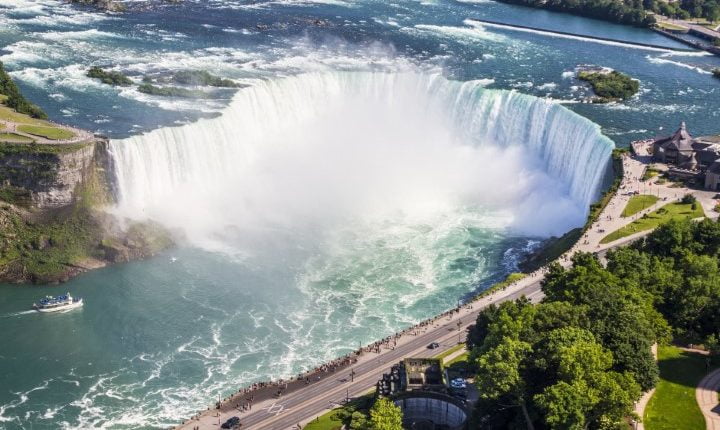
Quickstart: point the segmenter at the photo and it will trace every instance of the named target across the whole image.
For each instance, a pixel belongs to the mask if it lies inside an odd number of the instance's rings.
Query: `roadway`
[[[392,365],[407,357],[428,357],[437,355],[457,345],[459,338],[464,340],[467,327],[475,322],[479,312],[492,303],[495,304],[525,296],[537,303],[543,297],[539,282],[543,277],[537,276],[531,282],[501,291],[473,303],[472,307],[464,306],[460,312],[450,317],[440,318],[424,332],[414,336],[409,332],[401,337],[394,349],[382,349],[380,353],[364,352],[357,363],[332,376],[313,383],[303,388],[287,394],[278,399],[273,399],[254,405],[251,411],[244,413],[234,409],[227,412],[220,412],[218,416],[206,413],[197,420],[191,420],[177,428],[184,429],[191,429],[198,426],[202,429],[218,429],[220,424],[232,416],[240,416],[243,429],[271,429],[276,430],[297,429],[299,424],[309,422],[326,411],[343,403],[347,396],[351,398],[359,396],[374,388],[383,373],[387,373]],[[441,347],[431,350],[426,347],[432,342],[438,342]],[[355,374],[353,382],[349,381],[351,369]]]

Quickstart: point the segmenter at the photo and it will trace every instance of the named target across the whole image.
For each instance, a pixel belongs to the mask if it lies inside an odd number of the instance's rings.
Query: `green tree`
[[[370,411],[370,421],[373,430],[402,430],[402,410],[387,398],[378,398]]]
[[[568,327],[553,331],[549,336],[546,346],[547,370],[556,374],[557,382],[535,396],[535,402],[545,413],[545,422],[551,429],[585,429],[591,426],[595,428],[599,427],[601,421],[619,422],[631,409],[633,403],[640,395],[640,388],[630,375],[611,371],[613,363],[612,354],[595,341],[593,334],[586,330],[575,327]]]
[[[534,429],[533,423],[528,411],[525,380],[522,375],[522,369],[523,363],[531,352],[531,347],[528,343],[509,337],[503,337],[499,344],[478,356],[476,363],[478,370],[476,378],[476,384],[483,400],[497,401],[502,402],[504,407],[518,407],[522,412],[528,430]]]

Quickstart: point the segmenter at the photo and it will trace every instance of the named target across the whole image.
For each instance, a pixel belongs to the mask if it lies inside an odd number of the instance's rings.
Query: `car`
[[[240,418],[236,416],[232,416],[234,417],[229,418],[226,422],[221,425],[221,428],[226,429],[232,429],[236,428],[240,426]]]
[[[439,348],[440,345],[436,342],[433,342],[429,344],[427,348],[430,349],[434,349]]]

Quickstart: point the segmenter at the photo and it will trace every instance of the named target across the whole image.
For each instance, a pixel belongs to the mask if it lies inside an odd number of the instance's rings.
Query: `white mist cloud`
[[[583,222],[585,208],[567,195],[568,186],[546,174],[542,162],[522,145],[488,141],[482,144],[466,141],[444,105],[413,78],[381,74],[356,77],[351,74],[340,74],[331,79],[323,75],[299,77],[240,93],[224,116],[176,128],[164,129],[114,144],[122,196],[120,210],[126,215],[153,218],[175,228],[181,228],[194,243],[209,246],[219,242],[234,248],[240,244],[251,246],[263,241],[284,240],[289,235],[321,234],[355,222],[382,224],[383,220],[403,219],[407,223],[432,223],[434,219],[462,211],[491,211],[502,216],[487,227],[510,229],[524,234],[544,236],[561,233]]]

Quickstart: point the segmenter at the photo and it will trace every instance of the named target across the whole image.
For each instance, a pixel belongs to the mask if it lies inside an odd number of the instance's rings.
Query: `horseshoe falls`
[[[540,237],[558,235],[583,223],[589,204],[598,196],[614,145],[595,124],[553,102],[512,91],[485,89],[479,81],[457,82],[438,75],[418,73],[327,72],[262,81],[239,92],[219,117],[177,127],[170,127],[111,143],[116,170],[120,215],[149,217],[183,232],[194,245],[246,254],[260,241],[272,243],[280,232],[329,233],[335,226],[355,223],[422,222],[459,211],[489,218],[489,225],[514,233]]]
[[[175,232],[180,246],[158,257],[90,272],[72,281],[70,290],[88,303],[81,312],[29,322],[33,315],[5,317],[6,333],[17,339],[32,339],[27,330],[45,338],[64,339],[61,350],[78,352],[60,356],[51,342],[42,348],[19,346],[6,377],[14,388],[0,408],[0,424],[16,429],[29,420],[42,428],[165,428],[195,413],[216,398],[253,382],[296,374],[449,308],[515,270],[519,258],[542,239],[583,224],[588,206],[601,192],[613,143],[601,133],[598,125],[552,101],[512,91],[485,88],[482,81],[454,81],[437,74],[413,70],[401,72],[324,71],[258,80],[237,92],[218,116],[111,141],[119,216],[155,220]],[[9,310],[31,302],[40,288],[15,290]],[[32,378],[22,372],[22,363],[39,357],[57,357],[34,366]]]

